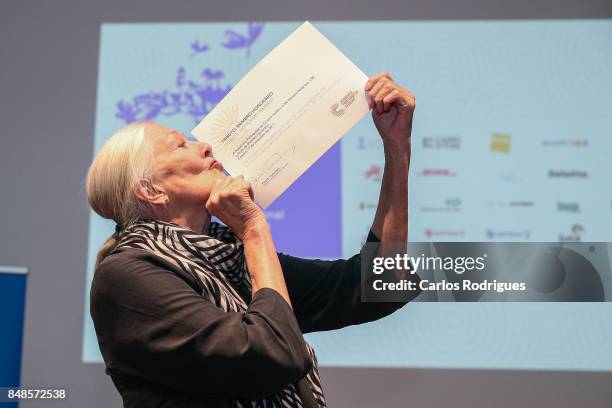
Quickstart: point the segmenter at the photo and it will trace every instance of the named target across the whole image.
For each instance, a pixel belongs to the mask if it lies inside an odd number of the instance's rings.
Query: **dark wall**
[[[98,55],[99,27],[101,22],[264,20],[483,19],[564,18],[612,18],[612,2],[608,0],[514,0],[420,0],[400,1],[372,0],[223,2],[138,0],[134,1],[5,1],[0,2],[0,76],[2,95],[0,153],[1,213],[0,264],[27,266],[30,270],[26,315],[22,383],[27,386],[69,388],[70,400],[58,404],[29,402],[21,406],[114,407],[122,404],[101,364],[81,364],[81,353],[88,215],[83,183],[87,167],[92,159]],[[503,407],[609,407],[612,400],[612,373],[573,373],[455,370],[322,368],[324,383],[331,407],[402,407],[406,406]]]

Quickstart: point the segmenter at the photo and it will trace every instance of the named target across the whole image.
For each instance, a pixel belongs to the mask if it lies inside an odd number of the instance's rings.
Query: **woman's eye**
[[[185,148],[186,146],[186,142],[182,142],[179,146],[179,148]]]

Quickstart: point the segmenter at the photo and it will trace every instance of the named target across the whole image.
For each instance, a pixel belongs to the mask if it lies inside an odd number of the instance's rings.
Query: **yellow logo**
[[[490,149],[495,152],[504,153],[509,153],[511,148],[511,135],[499,133],[493,133],[491,137],[491,142]]]

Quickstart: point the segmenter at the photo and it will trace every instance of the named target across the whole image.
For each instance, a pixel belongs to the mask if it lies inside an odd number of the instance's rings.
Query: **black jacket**
[[[311,260],[278,254],[294,310],[274,289],[264,288],[256,291],[245,313],[224,312],[198,294],[198,287],[193,278],[150,252],[138,249],[123,249],[105,258],[95,272],[90,293],[90,310],[107,373],[112,379],[123,399],[125,407],[229,407],[233,398],[257,398],[277,392],[289,384],[296,383],[302,400],[313,401],[309,388],[299,381],[311,368],[311,361],[305,348],[302,333],[336,329],[382,318],[400,307],[405,303],[361,303],[361,266],[359,254],[345,260]],[[367,241],[379,242],[371,231]]]

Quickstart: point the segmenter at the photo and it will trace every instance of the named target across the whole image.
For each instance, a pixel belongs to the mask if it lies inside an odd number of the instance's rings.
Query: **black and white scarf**
[[[224,311],[241,312],[247,310],[251,297],[251,281],[245,261],[242,242],[230,228],[215,222],[211,222],[207,234],[200,234],[176,224],[157,220],[139,220],[125,226],[121,233],[116,249],[127,247],[147,250],[164,259],[194,277],[201,289],[201,295]],[[253,408],[282,407],[299,408],[303,406],[295,386],[289,385],[279,393],[257,400],[234,400],[236,407]],[[319,408],[326,407],[319,376],[316,356],[313,349],[306,343],[313,367],[306,377]]]

